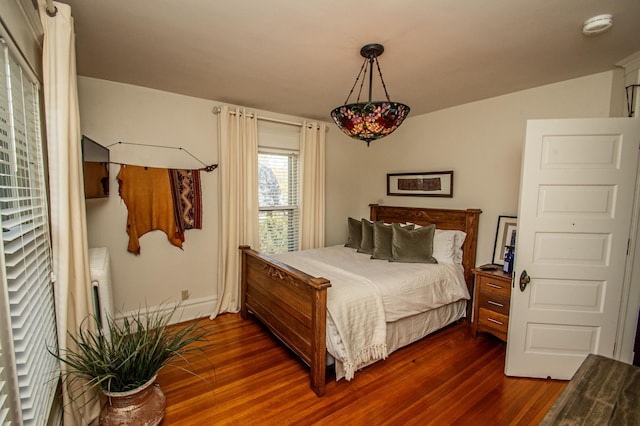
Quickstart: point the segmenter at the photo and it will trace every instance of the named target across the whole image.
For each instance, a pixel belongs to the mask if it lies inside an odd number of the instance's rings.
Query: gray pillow
[[[372,259],[391,260],[392,258],[392,224],[385,224],[381,221],[378,221],[373,224],[373,238],[374,242],[373,247]],[[413,230],[415,225],[411,224],[409,225],[401,225],[403,229]]]
[[[435,233],[435,224],[413,230],[409,230],[402,227],[398,224],[394,223],[392,226],[392,244],[391,242],[392,257],[391,261],[397,262],[416,263],[437,263],[437,260],[432,256],[433,250],[433,241]]]
[[[360,220],[355,219],[348,216],[348,234],[347,241],[344,247],[350,247],[356,249],[360,249],[360,244],[362,237],[362,226]]]
[[[361,226],[362,234],[361,238],[360,247],[358,250],[359,253],[373,254],[373,223],[363,218],[361,221]]]

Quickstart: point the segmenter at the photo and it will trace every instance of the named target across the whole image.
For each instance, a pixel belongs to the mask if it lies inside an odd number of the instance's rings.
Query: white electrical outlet
[[[181,300],[183,300],[183,301],[188,299],[190,295],[189,294],[189,290],[185,289],[186,290],[182,290],[181,295]]]

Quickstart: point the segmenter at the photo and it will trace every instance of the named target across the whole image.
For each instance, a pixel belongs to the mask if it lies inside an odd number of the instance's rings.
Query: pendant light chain
[[[385,94],[386,98],[388,102],[391,102],[387,90],[386,86],[384,82],[379,64],[377,57],[376,56],[375,60],[379,74],[382,84]]]
[[[366,65],[367,61],[366,58],[363,64],[362,78],[358,94],[356,101],[356,103],[360,103],[360,98],[364,83],[365,79],[366,81],[367,73],[367,69]]]
[[[366,74],[366,67],[365,69],[366,62],[366,58],[361,68],[351,89],[344,103],[346,105],[356,86],[364,68]],[[359,101],[360,94],[362,89],[362,84],[361,82],[360,90],[358,96],[358,101],[355,102]],[[363,80],[364,82],[364,77]]]
[[[352,87],[344,103],[346,105],[348,102],[359,80],[360,80],[360,86],[357,98],[355,103],[360,103],[360,98],[364,83],[366,79],[367,73],[367,62],[371,59],[365,58],[362,65],[360,70]],[[378,59],[375,56],[374,58],[380,78],[387,101],[391,102],[382,74]],[[362,75],[362,80],[359,79]]]

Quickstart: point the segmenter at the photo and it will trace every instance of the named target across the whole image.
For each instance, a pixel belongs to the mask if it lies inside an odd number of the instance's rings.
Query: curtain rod
[[[49,15],[51,17],[55,17],[57,14],[57,9],[53,3],[53,0],[46,0],[46,8],[45,8],[47,15]]]
[[[304,123],[283,120],[279,119],[261,116],[257,115],[253,113],[248,113],[247,116],[252,119],[255,116],[259,120],[295,126],[302,127]],[[221,107],[216,106],[211,109],[214,114],[219,114],[221,111]],[[233,116],[237,113],[234,111],[229,111]],[[328,131],[328,127],[326,127],[324,131]],[[306,125],[310,128],[313,127],[310,125]]]

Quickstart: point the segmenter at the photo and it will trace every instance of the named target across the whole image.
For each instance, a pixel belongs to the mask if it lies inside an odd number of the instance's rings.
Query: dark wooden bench
[[[539,425],[617,425],[640,425],[640,367],[635,366],[594,354],[590,353]]]

